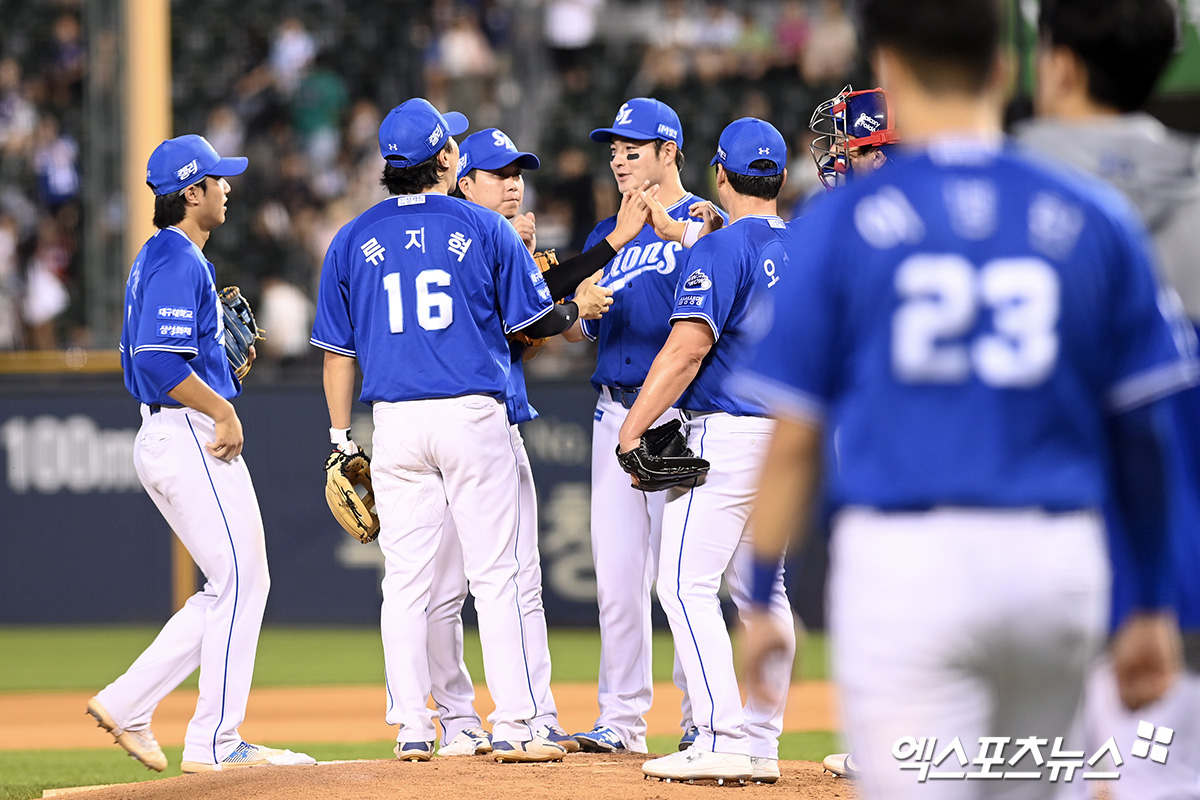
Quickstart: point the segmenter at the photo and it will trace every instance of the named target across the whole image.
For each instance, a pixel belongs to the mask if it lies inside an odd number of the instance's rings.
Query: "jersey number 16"
[[[417,312],[417,321],[421,328],[431,331],[446,329],[453,321],[453,298],[445,292],[431,291],[432,286],[449,287],[451,280],[450,274],[442,269],[425,269],[416,275],[415,285]],[[403,298],[399,273],[391,273],[383,276],[383,284],[387,297],[389,325],[391,333],[404,333]]]
[[[978,269],[962,256],[951,254],[916,254],[901,263],[895,275],[895,288],[902,301],[892,320],[892,367],[898,379],[911,383],[963,383],[974,374],[986,385],[1005,388],[1033,387],[1047,379],[1055,367],[1060,344],[1056,328],[1060,312],[1060,286],[1057,272],[1045,261],[1032,257],[993,259]],[[991,330],[977,328],[977,317],[985,309],[991,312]]]

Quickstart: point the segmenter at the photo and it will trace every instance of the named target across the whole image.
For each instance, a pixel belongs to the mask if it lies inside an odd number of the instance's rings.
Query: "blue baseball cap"
[[[671,107],[653,98],[638,97],[630,100],[621,106],[611,127],[593,130],[590,135],[591,140],[599,142],[609,142],[614,135],[633,140],[650,140],[659,139],[675,142],[678,148],[682,151],[683,141],[682,129],[678,115]]]
[[[540,168],[540,160],[532,153],[518,150],[510,138],[497,128],[488,128],[470,135],[461,142],[457,176],[461,178],[472,169],[495,170],[504,168],[515,162],[524,169],[534,170]]]
[[[379,140],[381,155],[395,167],[410,167],[424,162],[444,147],[447,136],[455,136],[465,131],[470,123],[462,113],[450,112],[442,115],[424,98],[413,98],[392,109],[384,119],[379,130]]]
[[[204,137],[194,134],[188,134],[166,140],[155,148],[148,161],[146,179],[156,196],[168,195],[182,190],[198,182],[206,176],[223,177],[238,175],[244,172],[249,164],[246,157],[221,157]]]
[[[727,171],[742,175],[755,176],[773,176],[782,173],[787,163],[787,148],[785,140],[776,128],[768,122],[755,118],[745,117],[730,123],[722,132],[719,138],[717,153],[711,161],[710,165],[722,164]],[[774,166],[768,169],[751,168],[749,164],[760,159],[770,161]]]

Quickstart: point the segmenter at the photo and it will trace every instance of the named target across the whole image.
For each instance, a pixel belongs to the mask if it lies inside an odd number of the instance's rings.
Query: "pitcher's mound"
[[[395,760],[330,762],[311,767],[260,767],[176,777],[126,785],[94,788],[67,795],[82,800],[297,800],[308,797],[329,800],[394,800],[398,797],[480,800],[511,798],[522,800],[557,800],[585,796],[614,800],[636,800],[694,796],[696,792],[724,792],[737,790],[707,782],[690,785],[642,778],[640,766],[649,757],[639,754],[571,754],[559,763],[531,764],[499,764],[484,757],[437,759],[422,764]],[[853,782],[832,777],[815,762],[781,761],[782,780],[774,785],[746,785],[755,792],[783,793],[804,800],[854,800]]]

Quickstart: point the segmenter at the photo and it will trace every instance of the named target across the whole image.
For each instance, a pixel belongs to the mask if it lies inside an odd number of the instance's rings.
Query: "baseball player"
[[[1194,327],[1200,318],[1200,275],[1194,256],[1200,249],[1200,146],[1195,139],[1172,132],[1141,110],[1172,56],[1177,34],[1176,9],[1166,0],[1059,0],[1042,5],[1037,69],[1036,120],[1018,129],[1017,139],[1055,159],[1110,180],[1134,203],[1154,238],[1163,281],[1177,289]],[[1177,426],[1170,451],[1179,490],[1171,494],[1172,550],[1176,607],[1184,634],[1185,675],[1160,702],[1132,713],[1121,706],[1111,663],[1107,661],[1092,674],[1086,705],[1089,733],[1097,747],[1114,734],[1123,746],[1136,741],[1142,719],[1174,732],[1165,764],[1148,758],[1128,758],[1108,791],[1117,800],[1200,797],[1200,588],[1194,579],[1200,567],[1200,511],[1195,488],[1200,480],[1200,393],[1194,388],[1170,398]],[[1115,562],[1113,622],[1119,623],[1130,610],[1129,574]],[[1110,536],[1114,550],[1122,546],[1122,539]]]
[[[817,106],[810,121],[810,129],[819,136],[809,146],[822,184],[830,190],[856,177],[864,177],[882,168],[897,157],[896,145],[900,140],[886,93],[880,88],[856,92],[849,84],[836,96]],[[849,753],[835,753],[825,757],[822,762],[824,768],[839,777],[854,777],[858,771],[856,763]]]
[[[643,434],[673,406],[678,406],[685,421],[689,447],[713,465],[705,480],[684,491],[668,491],[662,526],[657,582],[659,598],[670,622],[677,655],[683,669],[698,735],[689,749],[644,763],[643,772],[650,777],[678,779],[757,780],[772,783],[778,779],[778,746],[795,644],[793,623],[780,569],[771,597],[770,610],[780,625],[793,632],[786,652],[772,671],[778,695],[769,702],[753,700],[743,708],[733,662],[732,647],[717,595],[723,574],[739,609],[748,609],[752,552],[747,524],[755,479],[773,424],[760,402],[730,393],[726,381],[744,356],[765,304],[765,295],[787,279],[781,238],[785,225],[776,213],[776,198],[786,179],[787,145],[777,130],[764,120],[744,118],[731,123],[722,133],[714,159],[719,202],[729,213],[729,225],[704,237],[692,249],[686,270],[679,275],[669,337],[652,364],[639,394],[618,432],[620,453],[636,449]]]
[[[204,588],[188,600],[128,670],[89,701],[87,711],[129,754],[151,769],[162,772],[168,764],[149,727],[157,704],[199,666],[199,700],[186,732],[181,770],[190,773],[263,765],[316,764],[311,756],[244,743],[237,729],[245,718],[260,627],[269,587],[263,525],[250,475],[242,456],[243,430],[231,400],[242,391],[228,361],[223,340],[223,315],[214,282],[215,270],[201,252],[212,231],[224,222],[230,187],[225,177],[243,173],[247,158],[222,158],[203,137],[188,134],[162,142],[149,157],[146,181],[155,194],[154,225],[160,230],[141,248],[128,278],[120,349],[127,390],[141,403],[142,424],[134,446],[134,465],[144,488],[207,578]]]
[[[881,88],[855,92],[849,84],[836,96],[822,103],[815,109],[810,121],[810,129],[817,135],[809,146],[821,181],[828,190],[840,185],[849,177],[867,175],[879,169],[897,154],[894,146],[900,141],[887,93]]]
[[[622,750],[647,752],[645,715],[652,703],[650,587],[655,575],[664,496],[637,491],[612,457],[622,422],[635,401],[651,362],[666,341],[677,279],[686,270],[691,251],[677,241],[664,241],[649,224],[608,263],[599,284],[614,290],[614,308],[598,322],[584,322],[565,338],[584,336],[598,343],[597,366],[591,381],[599,393],[592,440],[591,539],[597,582],[601,644],[598,698],[600,711],[593,730],[575,735],[584,751],[607,752]],[[611,127],[593,130],[591,139],[610,144],[610,165],[619,189],[625,194],[658,185],[657,198],[674,220],[687,220],[701,199],[683,189],[678,172],[683,163],[683,132],[677,115],[668,105],[651,98],[633,98],[621,106]],[[615,216],[598,223],[586,242],[585,251],[608,236],[616,226]],[[695,735],[685,693],[683,713],[684,748]],[[675,681],[682,689],[683,674],[676,660]],[[661,422],[677,417],[676,411],[665,409]]]
[[[462,658],[462,606],[468,591],[461,550],[448,522],[437,557],[429,607],[429,656],[434,701],[439,711],[443,730],[439,756],[475,755],[491,752],[490,739],[473,707],[474,693],[471,679]],[[526,618],[522,622],[530,668],[547,692],[536,700],[533,721],[538,735],[563,747],[568,752],[578,752],[579,744],[560,727],[549,683],[551,669],[541,593],[540,559],[537,544],[537,505],[532,473],[518,424],[534,419],[538,413],[528,404],[522,363],[528,346],[515,340],[509,342],[510,374],[505,398],[513,450],[518,462],[520,544],[518,582]],[[541,167],[535,154],[519,151],[506,134],[493,127],[465,137],[460,147],[457,195],[507,217],[532,252],[537,244],[533,214],[519,214],[524,194],[523,170]],[[596,287],[593,276],[643,225],[645,213],[637,214],[637,203],[627,203],[616,231],[590,251],[542,273],[556,302],[573,292],[582,317],[597,318],[611,305],[611,290]]]
[[[832,663],[864,798],[1057,797],[1070,783],[1050,780],[926,781],[907,737],[936,737],[938,754],[956,740],[973,753],[944,766],[975,773],[982,759],[1004,757],[996,772],[1040,772],[1045,756],[1010,745],[1018,739],[1073,742],[1085,671],[1103,641],[1109,573],[1099,508],[1114,493],[1136,541],[1137,609],[1118,635],[1116,649],[1126,702],[1133,708],[1159,697],[1172,678],[1179,639],[1165,607],[1163,465],[1155,405],[1195,377],[1156,301],[1158,291],[1137,223],[1106,187],[1042,167],[1005,149],[1001,131],[1004,85],[1000,51],[1003,11],[993,0],[864,0],[860,6],[864,37],[876,72],[904,123],[905,142],[919,148],[883,173],[830,194],[790,229],[786,248],[805,265],[777,287],[772,325],[751,365],[757,386],[780,416],[762,474],[755,513],[755,602],[766,607],[788,535],[810,510],[815,474],[823,459],[837,457],[826,479],[834,516],[829,594]],[[786,651],[785,632],[765,613],[748,622],[747,667],[752,694],[772,695],[761,668]]]
[[[549,663],[548,653],[529,654],[532,643],[523,629],[530,614],[518,583],[521,526],[519,465],[504,404],[510,369],[506,333],[522,331],[531,336],[555,335],[577,321],[578,305],[555,305],[541,275],[515,229],[500,214],[446,195],[455,185],[459,155],[454,136],[466,130],[467,118],[455,112],[444,116],[424,99],[414,98],[390,111],[379,131],[384,183],[392,196],[343,226],[330,246],[321,275],[312,343],[325,350],[324,379],[334,446],[346,446],[357,362],[363,373],[362,401],[372,404],[374,423],[372,476],[380,521],[379,541],[386,560],[381,618],[388,699],[386,719],[399,727],[395,755],[402,760],[427,761],[434,752],[433,712],[426,705],[431,690],[427,613],[436,558],[448,513],[453,516],[470,590],[477,600],[487,682],[494,701],[492,756],[501,761],[544,761],[562,758],[564,748],[537,735],[538,700],[549,696],[548,675],[532,665]]]

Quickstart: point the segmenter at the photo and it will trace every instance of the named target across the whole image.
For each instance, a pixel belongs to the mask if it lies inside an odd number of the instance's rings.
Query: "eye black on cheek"
[[[626,161],[631,161],[636,160],[640,158],[640,153],[631,153],[626,156]]]

